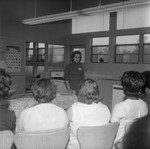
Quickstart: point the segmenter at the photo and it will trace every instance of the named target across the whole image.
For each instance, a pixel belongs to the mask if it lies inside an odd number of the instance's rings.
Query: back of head
[[[45,103],[52,102],[52,101],[56,96],[56,94],[57,90],[56,85],[54,85],[52,81],[50,79],[46,79],[42,78],[44,79],[40,79],[36,81],[32,84],[31,91],[35,99],[40,103]]]
[[[88,104],[92,104],[93,102],[96,103],[100,102],[101,100],[99,96],[99,88],[97,84],[94,80],[90,79],[86,79],[81,83],[78,95],[78,101],[82,103]]]
[[[126,73],[125,71],[121,79],[121,83],[123,87],[124,93],[127,96],[131,97],[135,97],[139,98],[142,93],[142,90],[145,84],[145,80],[144,76],[140,73],[136,71],[127,71]]]
[[[145,79],[145,88],[146,86],[149,90],[150,88],[150,71],[145,71],[141,73],[144,75]]]
[[[123,142],[123,149],[150,149],[150,116],[146,116],[144,117],[139,119],[132,124],[129,130],[125,136],[124,135]]]
[[[12,83],[11,76],[2,68],[0,68],[0,99],[2,99],[7,96],[10,90],[10,86]]]

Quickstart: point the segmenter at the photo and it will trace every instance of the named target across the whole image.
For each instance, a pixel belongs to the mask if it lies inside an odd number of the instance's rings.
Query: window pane
[[[31,85],[33,80],[32,81],[33,75],[33,66],[26,66],[25,69],[25,78],[26,82],[24,83],[26,83],[25,85],[26,87],[25,86],[26,90],[30,90]]]
[[[26,42],[26,48],[33,48],[34,43],[32,42]]]
[[[43,43],[38,43],[38,48],[45,48],[45,44]]]
[[[45,53],[45,49],[38,49],[38,55],[44,55]]]
[[[97,38],[93,38],[92,41],[92,45],[109,45],[109,37],[101,37]]]
[[[98,62],[102,63],[105,62],[105,63],[108,62],[108,55],[98,55]]]
[[[139,37],[141,36],[137,35],[129,35],[127,36],[117,36],[116,39],[116,44],[134,44],[139,43]]]
[[[98,62],[98,55],[92,55],[92,62]]]
[[[116,63],[122,63],[123,61],[123,55],[116,55]]]
[[[150,45],[144,45],[144,54],[150,54]]]
[[[64,49],[61,48],[57,49],[59,48],[55,49],[53,52],[53,55],[64,55]]]
[[[131,63],[138,63],[138,55],[131,55]]]
[[[144,37],[144,43],[150,43],[150,34],[145,34]]]
[[[44,73],[44,66],[37,66],[36,69],[36,76]]]
[[[59,63],[64,61],[64,56],[58,56],[60,55],[56,56],[53,56],[53,61],[51,62],[55,63]]]
[[[116,46],[116,54],[121,54],[130,53],[130,54],[134,53],[138,54],[138,52],[139,46],[134,45],[132,46]]]
[[[108,54],[109,52],[109,47],[93,47],[93,54]]]
[[[130,55],[123,55],[123,63],[130,63]]]
[[[143,63],[150,63],[150,55],[144,55],[143,58]]]
[[[26,61],[33,61],[33,49],[26,49]]]
[[[56,45],[48,44],[48,65],[51,66],[62,67],[64,64],[64,46],[62,45]]]

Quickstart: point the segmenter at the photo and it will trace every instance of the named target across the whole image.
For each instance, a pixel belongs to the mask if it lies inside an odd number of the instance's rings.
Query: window
[[[45,60],[45,44],[43,43],[38,43],[37,50],[37,61],[44,62]]]
[[[55,66],[62,67],[64,64],[64,46],[60,45],[56,45],[48,44],[48,65],[51,66]]]
[[[143,47],[144,45],[143,50],[143,63],[150,63],[150,34],[145,34],[144,37],[143,45],[144,43]]]
[[[131,35],[127,36],[117,36],[116,38],[116,42],[115,57],[115,62],[118,63],[138,63],[139,61],[139,35]]]
[[[108,63],[109,59],[109,37],[101,37],[97,38],[93,38],[92,41],[92,47],[91,58],[91,62],[94,63]]]
[[[33,53],[34,43],[32,42],[26,42],[26,61],[33,61]]]

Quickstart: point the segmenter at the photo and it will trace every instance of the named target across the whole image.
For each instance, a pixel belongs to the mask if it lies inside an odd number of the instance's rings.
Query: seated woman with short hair
[[[36,101],[38,101],[39,104],[36,105],[21,112],[17,121],[16,128],[16,132],[19,131],[29,131],[29,132],[46,130],[51,129],[59,129],[66,128],[68,125],[68,118],[66,112],[61,108],[51,103],[56,96],[56,91],[57,91],[56,87],[50,79],[39,79],[32,84],[31,91]]]
[[[116,137],[114,143],[119,142],[121,142],[123,137],[125,133],[125,126],[130,122],[138,118],[146,116],[148,112],[147,104],[141,99],[140,99],[142,92],[143,87],[145,84],[145,80],[144,76],[140,73],[136,71],[127,71],[126,73],[125,71],[121,79],[121,83],[123,87],[123,89],[125,96],[125,100],[121,102],[116,104],[113,109],[112,113],[111,122],[116,122],[120,123]]]
[[[94,80],[90,79],[85,79],[81,84],[79,90],[78,98],[78,102],[74,103],[67,111],[70,123],[70,140],[68,145],[68,149],[79,149],[79,144],[77,140],[77,129],[82,126],[98,126],[103,125],[109,123],[110,117],[110,112],[107,106],[102,103],[101,100],[99,90],[99,88],[97,84]]]

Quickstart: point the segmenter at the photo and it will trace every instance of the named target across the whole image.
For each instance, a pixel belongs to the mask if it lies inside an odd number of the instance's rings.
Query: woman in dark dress
[[[79,85],[84,79],[84,70],[80,62],[81,60],[81,52],[79,51],[74,51],[71,57],[72,59],[72,63],[68,64],[65,69],[64,72],[65,85],[67,89],[71,89],[76,91],[77,94],[79,86]]]

